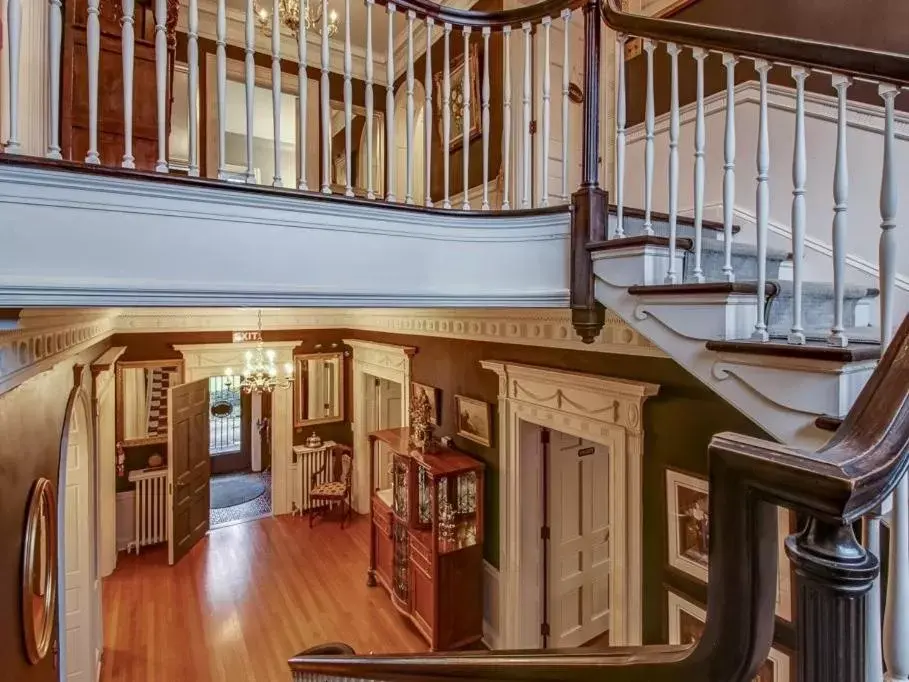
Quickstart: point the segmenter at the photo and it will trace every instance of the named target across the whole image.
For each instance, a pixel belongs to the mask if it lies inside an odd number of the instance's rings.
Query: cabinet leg
[[[376,587],[377,583],[375,575],[375,571],[373,569],[369,569],[367,573],[367,586],[372,587]]]

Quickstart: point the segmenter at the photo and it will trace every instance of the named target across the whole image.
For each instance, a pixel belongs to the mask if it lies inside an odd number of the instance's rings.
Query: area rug
[[[210,508],[215,509],[220,509],[246,503],[259,497],[265,493],[267,487],[258,473],[248,473],[246,474],[232,474],[212,477],[210,481]]]

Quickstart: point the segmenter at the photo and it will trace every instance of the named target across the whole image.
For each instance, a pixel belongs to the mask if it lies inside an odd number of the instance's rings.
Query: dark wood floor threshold
[[[669,238],[655,235],[637,235],[635,236],[618,238],[588,243],[585,248],[590,252],[616,250],[626,248],[642,246],[659,246],[668,248],[670,243]],[[683,250],[690,250],[693,246],[693,240],[685,237],[680,237],[676,239],[676,248]]]
[[[645,217],[645,210],[640,208],[624,206],[623,209],[623,217],[630,217],[643,220]],[[703,229],[719,232],[724,232],[724,223],[710,220],[702,220],[702,225]],[[669,214],[656,211],[651,211],[651,221],[668,222],[670,218]],[[677,224],[693,227],[695,222],[693,217],[677,215]],[[738,234],[742,228],[738,225],[733,224],[732,229],[733,234]],[[610,213],[615,213],[618,206],[610,204]]]
[[[742,282],[714,282],[652,285],[637,285],[629,287],[628,292],[633,295],[645,296],[650,295],[686,295],[709,294],[757,294],[757,282],[751,281]],[[770,297],[776,296],[780,289],[776,282],[769,281],[765,283],[765,296]]]
[[[830,415],[821,415],[815,419],[815,426],[820,429],[833,432],[837,431],[844,419]]]
[[[14,166],[81,173],[95,176],[147,181],[194,187],[200,187],[286,198],[304,198],[315,201],[363,207],[379,207],[390,210],[439,216],[456,214],[460,217],[471,217],[479,219],[506,219],[515,217],[570,213],[570,204],[530,209],[510,209],[506,211],[488,211],[432,208],[395,202],[388,202],[378,198],[374,200],[358,197],[348,197],[338,193],[327,194],[317,191],[263,185],[228,182],[212,178],[195,177],[144,170],[133,170],[110,166],[85,164],[86,163],[14,154],[0,154],[0,165]]]
[[[748,339],[747,340],[709,341],[705,344],[708,350],[719,352],[749,354],[782,357],[789,357],[847,363],[876,360],[881,357],[881,345],[875,342],[852,342],[845,348],[831,346],[822,341],[810,341],[802,345],[790,344],[783,340],[773,340],[766,342]]]

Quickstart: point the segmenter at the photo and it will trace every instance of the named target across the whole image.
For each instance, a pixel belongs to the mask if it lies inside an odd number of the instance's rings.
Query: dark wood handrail
[[[487,28],[494,30],[500,30],[506,27],[518,28],[524,23],[539,23],[543,18],[548,16],[554,19],[567,9],[573,11],[585,5],[590,0],[548,0],[513,9],[493,11],[481,11],[446,7],[430,0],[376,0],[376,4],[383,5],[393,4],[399,11],[414,11],[418,17],[432,17],[437,24],[449,23],[456,27]]]
[[[909,85],[909,55],[899,54],[820,41],[686,22],[678,20],[646,17],[621,11],[618,0],[602,0],[601,11],[606,24],[615,31],[632,36],[705,48],[755,58],[835,72],[870,80],[898,85]]]

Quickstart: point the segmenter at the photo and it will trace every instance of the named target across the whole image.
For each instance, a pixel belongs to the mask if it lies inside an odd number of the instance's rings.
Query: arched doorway
[[[412,200],[415,205],[425,205],[425,126],[424,121],[425,99],[425,89],[421,81],[415,79],[413,95],[414,114],[413,119],[413,152],[408,155],[407,140],[407,89],[406,82],[399,88],[395,96],[394,124],[395,128],[395,178],[394,186],[396,199],[403,203],[406,199],[406,173],[408,157],[412,160],[413,183]]]
[[[59,494],[58,527],[62,529],[58,536],[58,555],[60,559],[58,585],[60,681],[96,679],[101,639],[100,600],[96,543],[97,511],[97,494],[96,469],[94,461],[89,396],[82,387],[81,372],[77,367],[76,385],[69,394],[60,447],[58,486]]]

